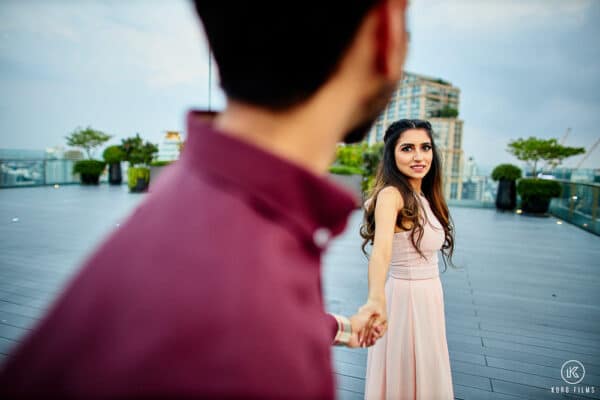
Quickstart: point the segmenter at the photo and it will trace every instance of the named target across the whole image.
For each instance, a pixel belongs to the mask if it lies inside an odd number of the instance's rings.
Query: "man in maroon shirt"
[[[227,96],[227,107],[213,120],[200,112],[189,112],[187,142],[181,159],[167,170],[135,213],[95,251],[43,320],[14,353],[0,373],[0,397],[56,396],[62,398],[189,398],[331,399],[335,394],[329,349],[332,342],[358,346],[357,334],[373,315],[365,311],[349,319],[324,313],[320,277],[320,259],[331,238],[341,233],[357,200],[324,178],[339,141],[361,141],[399,80],[406,50],[405,0],[387,0],[299,2],[239,2],[198,0],[195,4],[219,68],[221,84]]]

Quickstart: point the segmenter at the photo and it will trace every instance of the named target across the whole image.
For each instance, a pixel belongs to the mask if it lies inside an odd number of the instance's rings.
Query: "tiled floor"
[[[462,269],[450,269],[441,275],[445,296],[447,331],[456,397],[462,399],[517,399],[600,398],[600,238],[565,223],[557,224],[556,218],[535,218],[497,212],[490,209],[460,208],[451,208],[457,231],[455,263]],[[125,187],[104,186],[88,188],[77,186],[8,189],[0,190],[0,361],[44,311],[90,250],[143,199],[144,195],[128,194]],[[367,262],[360,251],[360,240],[357,231],[361,216],[358,211],[351,218],[347,232],[334,243],[324,259],[324,282],[328,310],[345,314],[352,314],[366,298]],[[366,351],[335,348],[334,353],[340,399],[357,399],[363,397]],[[563,363],[572,359],[582,361],[586,371],[584,380],[574,387],[562,382],[560,371]],[[595,394],[552,394],[551,386],[574,388],[595,387]]]

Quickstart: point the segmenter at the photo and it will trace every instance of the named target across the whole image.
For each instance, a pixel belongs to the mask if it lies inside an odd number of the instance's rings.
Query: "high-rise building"
[[[469,157],[465,164],[463,169],[462,190],[462,194],[461,199],[466,200],[473,200],[482,201],[484,196],[485,187],[488,181],[487,176],[481,176],[477,165],[473,157]]]
[[[382,141],[386,129],[393,122],[403,118],[420,119],[428,120],[432,125],[435,141],[441,156],[443,165],[443,179],[445,196],[450,199],[460,199],[462,195],[462,166],[463,160],[462,141],[463,121],[458,118],[460,89],[441,79],[405,72],[403,77],[384,111],[379,115],[368,136],[367,140],[370,145]]]
[[[162,143],[159,144],[158,161],[173,161],[178,159],[180,151],[180,146],[182,142],[180,133],[177,131],[166,131],[165,136]]]

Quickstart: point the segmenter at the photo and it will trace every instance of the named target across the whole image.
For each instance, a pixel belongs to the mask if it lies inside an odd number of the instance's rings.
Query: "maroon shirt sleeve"
[[[331,338],[332,344],[334,340],[338,330],[338,326],[336,318],[332,315],[331,314],[327,314],[329,322],[328,322],[331,326],[330,331],[331,329]]]

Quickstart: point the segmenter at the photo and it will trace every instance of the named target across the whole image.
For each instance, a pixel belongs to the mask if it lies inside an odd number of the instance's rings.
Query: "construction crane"
[[[558,160],[549,160],[542,166],[541,170],[542,172],[548,169],[549,168],[553,171],[559,163]],[[561,138],[559,142],[560,145],[563,145],[570,134],[571,133],[571,129],[572,128],[568,127],[565,133]]]
[[[562,137],[559,142],[562,146],[566,140],[566,139],[569,135],[571,131],[571,127],[567,128],[566,132]]]
[[[583,156],[582,158],[575,167],[575,169],[579,169],[581,166],[587,159],[592,153],[600,143],[600,137],[589,149]]]

